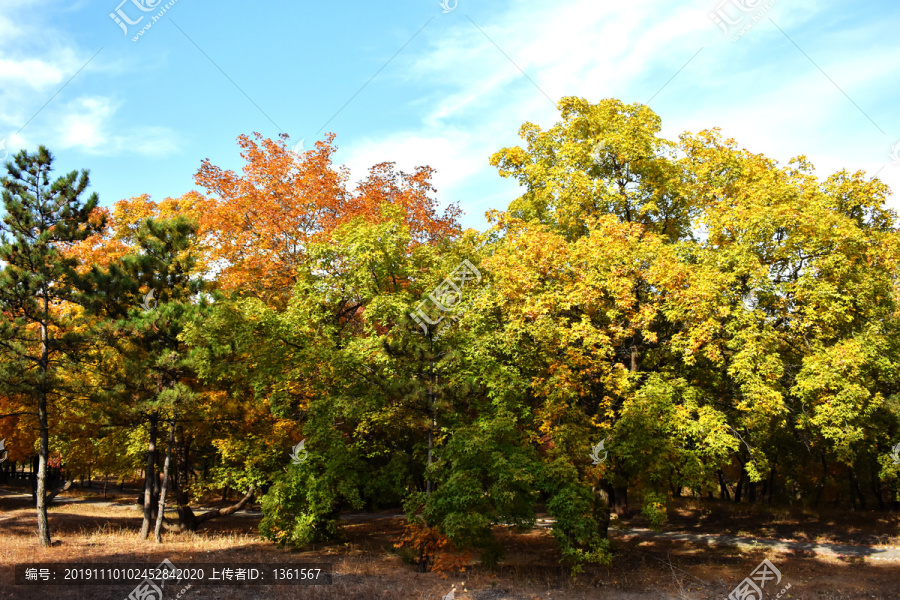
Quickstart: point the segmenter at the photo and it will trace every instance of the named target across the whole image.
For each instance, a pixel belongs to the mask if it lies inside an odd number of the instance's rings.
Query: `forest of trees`
[[[656,525],[665,521],[667,500],[686,495],[735,502],[898,510],[900,501],[900,236],[887,185],[860,172],[838,172],[821,181],[802,155],[785,165],[740,147],[715,129],[662,139],[660,118],[644,105],[566,97],[559,102],[560,121],[546,131],[528,122],[520,130],[524,145],[500,149],[489,162],[524,190],[504,211],[490,211],[488,231],[462,230],[458,205],[440,209],[429,166],[405,174],[382,162],[351,188],[348,171],[333,165],[334,135],[302,154],[289,151],[286,140],[241,135],[241,174],[202,161],[194,180],[201,189],[155,203],[145,194],[102,208],[85,172],[51,177],[52,157],[47,148],[18,152],[5,166],[0,251],[0,433],[9,454],[3,472],[38,458],[35,494],[40,542],[51,544],[46,504],[62,482],[48,483],[51,464],[78,476],[145,477],[143,539],[161,531],[160,503],[175,504],[181,531],[257,499],[263,509],[260,535],[274,543],[299,546],[340,537],[339,513],[402,506],[409,523],[401,543],[417,552],[423,568],[473,552],[490,566],[503,555],[491,527],[499,523],[530,526],[540,509],[554,518],[552,533],[569,567],[608,562],[610,516],[638,510]],[[241,500],[229,510],[194,514],[199,497],[230,490]],[[592,450],[603,440],[605,461],[592,460]],[[302,461],[290,453],[303,440]]]

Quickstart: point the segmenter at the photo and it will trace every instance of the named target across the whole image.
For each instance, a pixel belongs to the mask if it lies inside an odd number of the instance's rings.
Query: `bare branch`
[[[255,486],[251,486],[246,495],[238,503],[223,509],[214,509],[197,516],[195,523],[198,525],[208,520],[232,514],[243,508],[250,500],[253,496],[256,490]]]
[[[68,480],[64,485],[54,490],[46,495],[46,502],[48,503],[52,501],[57,495],[61,493],[69,490],[74,482],[74,480]]]
[[[32,415],[37,416],[37,412],[18,412],[16,413],[12,413],[1,415],[0,414],[0,418],[4,418],[16,416],[27,415]]]

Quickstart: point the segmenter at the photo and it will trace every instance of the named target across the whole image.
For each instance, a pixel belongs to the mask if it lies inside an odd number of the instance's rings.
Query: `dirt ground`
[[[751,505],[681,499],[670,504],[666,529],[696,533],[725,533],[791,541],[869,545],[874,546],[900,546],[900,515],[896,513],[875,511],[855,512],[834,508],[807,509],[799,508],[775,508],[765,505]],[[630,524],[636,524],[640,520],[634,519]]]
[[[215,586],[201,583],[188,588],[167,586],[162,600],[222,599],[396,600],[440,600],[453,589],[456,600],[564,600],[611,599],[638,600],[672,598],[723,599],[767,557],[781,573],[782,580],[766,584],[763,598],[774,598],[789,585],[780,598],[801,599],[900,599],[900,562],[816,556],[804,551],[777,552],[731,547],[700,541],[675,541],[626,536],[612,529],[616,555],[610,567],[592,568],[574,578],[560,568],[555,543],[546,528],[519,533],[500,526],[495,531],[507,552],[495,571],[480,567],[475,560],[462,573],[419,573],[391,550],[402,531],[402,518],[353,519],[346,522],[347,542],[321,545],[301,551],[281,549],[258,538],[259,515],[232,516],[208,522],[196,534],[164,533],[162,545],[137,540],[141,517],[130,492],[119,504],[100,505],[87,502],[53,505],[50,518],[54,546],[44,550],[37,545],[34,510],[28,498],[0,496],[0,599],[58,599],[125,600],[133,585],[27,587],[13,585],[13,564],[39,562],[144,563],[155,565],[167,558],[179,568],[199,563],[293,565],[300,563],[330,564],[335,582],[327,586]],[[898,515],[889,513],[812,512],[679,499],[673,504],[665,530],[750,535],[770,538],[898,546]],[[74,489],[68,496],[95,498],[96,490]],[[644,527],[640,518],[614,522],[618,526]]]

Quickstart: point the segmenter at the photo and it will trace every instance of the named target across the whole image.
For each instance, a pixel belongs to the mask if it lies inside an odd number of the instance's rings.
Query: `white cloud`
[[[467,134],[457,131],[445,131],[438,135],[415,135],[407,133],[397,133],[385,139],[375,140],[366,139],[355,141],[347,152],[343,163],[351,170],[350,182],[354,184],[366,176],[370,167],[386,160],[394,161],[400,171],[412,172],[416,166],[439,165],[433,179],[433,185],[442,191],[460,183],[480,171],[485,161],[484,157],[471,152],[474,143]]]
[[[55,85],[59,85],[63,80],[64,72],[63,65],[49,62],[39,59],[26,59],[16,60],[0,56],[0,84],[7,86],[21,86],[39,90]]]
[[[62,149],[77,148],[90,154],[101,155],[118,155],[131,153],[152,157],[164,156],[176,152],[178,148],[175,134],[169,128],[135,126],[116,132],[110,131],[110,125],[118,107],[110,99],[100,96],[82,97],[66,106],[59,133],[60,137],[57,145]]]
[[[62,148],[80,147],[91,150],[104,146],[107,142],[107,136],[103,131],[103,126],[110,118],[116,109],[108,99],[101,97],[83,97],[78,100],[69,104],[68,113],[62,120],[62,129],[60,143]]]
[[[20,27],[16,25],[14,21],[9,14],[0,14],[0,45],[10,45],[16,42],[21,36],[22,32]]]
[[[151,157],[165,156],[178,151],[177,135],[169,128],[117,124],[117,111],[121,103],[110,96],[78,94],[78,83],[99,72],[111,75],[123,68],[114,62],[105,65],[99,60],[91,60],[96,50],[90,52],[66,43],[66,36],[55,31],[51,26],[24,16],[28,10],[37,10],[33,2],[14,2],[3,0],[6,11],[0,17],[0,140],[5,140],[5,149],[11,153],[20,148],[29,148],[41,143],[60,149],[76,149],[94,155],[134,154]],[[66,85],[76,72],[80,80],[72,85]],[[33,40],[51,40],[37,44]],[[64,87],[65,94],[56,95]]]
[[[650,106],[662,117],[665,136],[674,139],[683,131],[719,126],[741,146],[783,161],[804,153],[817,167],[820,178],[842,168],[875,172],[895,189],[900,188],[900,169],[889,163],[888,148],[900,138],[900,130],[882,133],[836,88],[830,77],[877,122],[877,107],[887,104],[883,82],[900,82],[900,65],[886,46],[900,47],[896,40],[873,43],[883,22],[843,23],[837,33],[829,30],[834,3],[778,2],[737,43],[728,40],[709,17],[718,2],[697,0],[686,5],[647,0],[625,3],[599,3],[594,0],[547,3],[521,0],[501,14],[472,16],[484,35],[466,18],[445,29],[425,52],[406,60],[410,66],[403,70],[405,82],[430,88],[418,127],[350,147],[351,163],[364,163],[371,157],[396,157],[399,163],[426,163],[438,169],[438,187],[451,194],[496,173],[486,158],[505,145],[519,143],[516,133],[525,120],[547,128],[560,118],[552,103],[521,74],[519,67],[555,102],[563,95],[583,96],[593,101],[615,96],[626,102],[645,102],[662,87]],[[811,58],[804,56],[773,23],[777,23]],[[501,184],[484,191],[484,197],[497,198]],[[839,53],[829,35],[840,36]],[[809,61],[813,56],[828,77]],[[685,62],[703,48],[685,68]]]

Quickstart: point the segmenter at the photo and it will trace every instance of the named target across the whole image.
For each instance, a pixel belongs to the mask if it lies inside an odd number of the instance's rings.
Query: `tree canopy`
[[[783,165],[709,129],[670,140],[660,137],[661,119],[646,105],[568,97],[559,100],[560,121],[545,131],[528,122],[519,131],[525,145],[499,149],[489,160],[501,176],[518,180],[523,193],[504,211],[490,211],[488,231],[462,230],[459,206],[439,207],[428,166],[405,174],[386,161],[350,190],[347,170],[333,167],[334,135],[301,154],[258,134],[237,140],[246,164],[240,175],[203,161],[194,180],[205,189],[155,203],[146,194],[121,201],[108,211],[91,202],[66,208],[85,187],[71,175],[57,183],[52,225],[37,206],[25,210],[17,179],[30,157],[4,178],[7,228],[18,227],[17,242],[2,238],[0,374],[0,438],[26,440],[28,407],[62,374],[79,384],[58,388],[54,449],[70,464],[91,463],[118,472],[145,470],[145,533],[156,506],[172,489],[184,529],[228,511],[194,515],[190,504],[207,491],[234,489],[244,496],[233,511],[255,496],[262,504],[261,536],[278,544],[299,546],[341,537],[340,512],[403,506],[409,526],[397,545],[411,549],[422,569],[461,566],[472,552],[492,566],[504,556],[494,526],[529,527],[541,511],[549,514],[562,561],[574,570],[610,561],[609,524],[614,515],[640,510],[655,527],[665,522],[667,500],[687,493],[730,501],[819,505],[825,501],[862,508],[900,508],[900,466],[891,454],[900,442],[900,238],[888,188],[877,179],[843,170],[821,180],[803,155]],[[48,331],[91,333],[77,360],[47,363],[34,385],[27,385],[39,345],[28,329],[44,322]],[[24,253],[40,268],[25,276]]]

